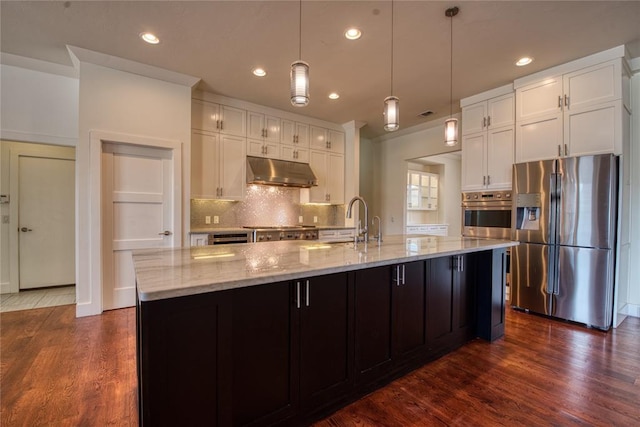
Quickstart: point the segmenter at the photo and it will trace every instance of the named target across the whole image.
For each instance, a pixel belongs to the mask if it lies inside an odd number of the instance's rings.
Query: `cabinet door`
[[[356,270],[355,275],[355,359],[356,381],[361,384],[374,381],[390,370],[392,365],[391,302],[392,304],[391,269],[390,265],[362,270]]]
[[[463,191],[467,191],[480,190],[484,188],[486,181],[486,167],[485,163],[486,153],[485,149],[487,133],[482,132],[462,137],[462,181],[461,186]]]
[[[328,149],[333,152],[338,153],[344,153],[345,147],[345,133],[336,131],[330,130],[328,132]]]
[[[440,258],[434,258],[427,261],[428,268],[427,283],[427,334],[429,347],[432,351],[437,352],[452,345],[454,328],[453,322],[454,300],[454,290],[452,280],[452,266],[451,257],[442,257]]]
[[[261,139],[255,140],[257,139],[247,139],[247,146],[246,153],[248,156],[259,157],[265,157],[265,147],[263,142]]]
[[[296,329],[294,318],[297,311],[293,303],[294,296],[290,283],[285,282],[239,289],[232,291],[232,334],[231,343],[233,359],[232,402],[233,425],[244,425],[252,423],[266,425],[292,414],[297,404],[297,393],[295,379],[296,368],[293,335]]]
[[[196,132],[192,132],[191,139],[191,197],[196,198],[211,199],[217,197],[217,190],[219,186],[218,149],[219,145],[219,134],[204,134]]]
[[[514,153],[514,126],[503,128],[496,130],[489,130],[488,134],[486,159],[487,163],[487,187],[493,189],[510,189],[512,180],[512,167],[514,160],[513,151]]]
[[[575,72],[564,75],[563,80],[564,92],[567,97],[565,100],[565,111],[570,111],[574,109],[583,109],[587,106],[609,102],[622,98],[622,88],[621,77],[622,73],[620,60],[616,60],[583,69]]]
[[[527,120],[543,115],[555,114],[561,111],[562,107],[562,76],[556,76],[518,88],[516,91],[516,121]]]
[[[454,321],[453,328],[456,335],[457,344],[461,344],[472,338],[475,331],[475,292],[473,272],[473,267],[471,263],[472,258],[468,255],[460,255],[456,261],[455,267],[452,276],[454,297],[453,316]]]
[[[243,200],[246,186],[246,146],[244,138],[232,136],[222,136],[220,144],[220,156],[219,167],[221,172],[220,177],[221,196],[223,199],[238,200]]]
[[[586,106],[582,108],[574,108],[565,112],[564,141],[567,146],[566,156],[573,156],[590,155],[604,153],[622,154],[622,130],[620,125],[622,121],[622,101],[618,100],[595,106]]]
[[[506,126],[512,126],[515,120],[514,101],[514,94],[508,94],[506,95],[491,99],[488,101],[487,124],[488,129],[494,129]]]
[[[296,122],[289,120],[284,120],[284,118],[281,122],[281,138],[280,142],[283,144],[294,145],[296,142]]]
[[[308,148],[310,143],[310,139],[309,135],[310,129],[309,125],[304,123],[296,123],[296,145],[299,145],[301,147]]]
[[[238,136],[242,137],[246,136],[246,111],[242,109],[237,108],[224,105],[220,105],[220,112],[221,116],[220,131],[221,134]]]
[[[393,270],[394,298],[394,308],[395,312],[393,329],[394,335],[394,356],[398,362],[418,356],[426,345],[426,328],[425,261],[417,261],[395,266]],[[399,284],[397,280],[399,276],[402,280]]]
[[[352,352],[350,341],[352,336],[349,308],[349,288],[346,273],[337,273],[299,281],[301,289],[300,327],[299,331],[300,365],[300,392],[301,406],[314,409],[325,402],[336,399],[345,391],[349,389],[352,382],[351,356]]]
[[[281,119],[277,117],[271,116],[265,116],[264,125],[265,123],[265,140],[274,143],[279,144],[281,137]]]
[[[249,111],[247,121],[247,137],[260,140],[265,137],[265,118],[264,114]]]
[[[515,151],[516,163],[556,158],[561,155],[563,143],[563,126],[562,114],[556,112],[556,114],[528,120],[522,121],[516,123],[516,136]]]
[[[310,188],[309,191],[310,202],[317,203],[324,203],[328,202],[326,189],[327,183],[327,158],[328,154],[323,151],[310,150],[309,162],[310,166],[318,181],[318,185]]]
[[[470,134],[484,131],[486,126],[487,108],[487,102],[483,101],[478,103],[467,106],[462,109],[462,135],[464,136]]]
[[[220,107],[218,104],[197,100],[192,100],[191,123],[192,129],[204,130],[214,132],[219,132],[220,128],[220,120],[222,120],[220,112]]]
[[[310,148],[314,149],[327,150],[327,129],[321,128],[314,126],[310,126]]]
[[[327,159],[327,171],[326,175],[327,181],[327,189],[328,199],[331,204],[344,204],[344,155],[329,153]]]

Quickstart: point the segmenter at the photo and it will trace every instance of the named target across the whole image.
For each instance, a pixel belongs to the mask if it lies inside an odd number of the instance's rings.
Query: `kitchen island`
[[[386,236],[383,244],[329,244],[307,241],[296,241],[136,251],[134,257],[137,285],[137,345],[140,417],[141,425],[233,425],[306,424],[477,337],[493,341],[504,334],[505,250],[517,242],[451,237]]]

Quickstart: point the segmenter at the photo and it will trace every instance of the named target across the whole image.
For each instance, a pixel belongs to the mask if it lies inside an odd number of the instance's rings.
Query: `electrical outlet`
[[[207,215],[206,217],[205,215],[205,224],[211,224],[211,217]]]
[[[213,217],[214,223],[214,224],[218,224],[219,222],[219,215],[218,217],[217,215]]]
[[[313,222],[316,223],[318,222],[318,217],[316,216],[313,217]]]
[[[298,219],[299,223],[303,223],[304,221],[302,214]]]

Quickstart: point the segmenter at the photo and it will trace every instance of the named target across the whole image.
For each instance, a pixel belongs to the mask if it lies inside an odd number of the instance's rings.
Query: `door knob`
[[[19,229],[21,230],[19,231],[24,232],[29,232],[33,230],[26,227],[23,227]]]
[[[168,236],[172,234],[172,232],[167,230],[166,230],[163,232],[157,234],[161,235]]]

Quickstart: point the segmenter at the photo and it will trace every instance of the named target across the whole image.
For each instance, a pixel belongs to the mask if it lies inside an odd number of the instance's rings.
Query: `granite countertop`
[[[410,237],[404,235],[384,236],[384,242],[379,246],[374,241],[367,244],[359,243],[355,249],[353,243],[338,243],[330,244],[312,241],[289,241],[165,249],[149,249],[132,251],[136,276],[139,301],[149,301],[237,288],[281,281],[293,280],[307,277],[438,257],[514,246],[519,243],[506,240],[479,239],[464,237],[438,237],[432,236]]]

